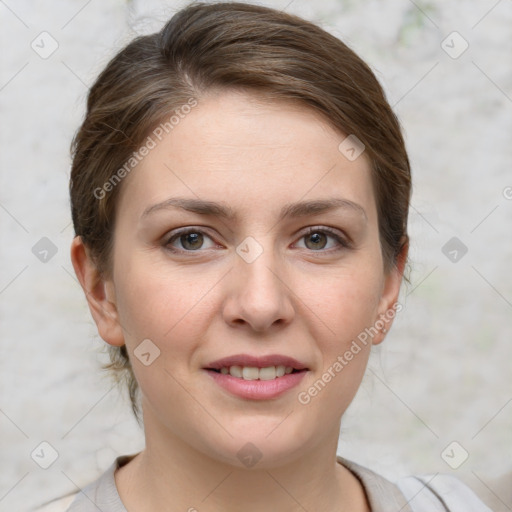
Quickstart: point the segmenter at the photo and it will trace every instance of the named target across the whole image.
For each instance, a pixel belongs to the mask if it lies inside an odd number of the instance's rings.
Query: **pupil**
[[[200,241],[200,237],[201,235],[197,233],[189,233],[185,235],[184,236],[186,242],[184,245],[186,248],[188,244],[193,246],[190,248],[194,248],[194,245],[199,245],[200,247],[201,243],[197,244],[198,240]]]
[[[313,241],[313,244],[318,245],[324,235],[323,235],[319,233],[314,233],[309,236],[309,239]],[[318,248],[317,246],[316,248]]]

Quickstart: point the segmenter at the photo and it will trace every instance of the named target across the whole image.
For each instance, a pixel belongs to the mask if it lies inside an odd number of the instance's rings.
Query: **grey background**
[[[512,1],[341,1],[270,0],[261,3],[312,19],[347,43],[373,67],[403,125],[413,168],[414,191],[410,217],[412,284],[403,288],[401,300],[404,306],[384,344],[375,349],[360,391],[344,418],[338,452],[393,479],[409,473],[454,473],[480,492],[489,494],[503,510],[512,510],[512,499],[496,478],[512,470],[512,388],[511,384],[512,336],[512,230]],[[70,263],[69,248],[73,235],[68,201],[69,143],[83,116],[87,88],[112,55],[137,34],[153,32],[185,2],[100,0],[82,1],[0,0],[1,45],[0,104],[1,111],[0,192],[1,258],[0,293],[1,336],[0,353],[0,511],[24,510],[89,483],[119,454],[132,453],[143,447],[142,433],[132,417],[127,399],[99,369],[106,356]],[[43,440],[51,444],[59,456],[48,469],[42,469],[30,456]],[[440,455],[455,440],[458,444],[447,454],[458,461],[466,450],[470,457],[455,470]],[[455,246],[445,245],[454,236],[468,251],[453,261]],[[59,46],[52,55],[40,55],[54,44]]]

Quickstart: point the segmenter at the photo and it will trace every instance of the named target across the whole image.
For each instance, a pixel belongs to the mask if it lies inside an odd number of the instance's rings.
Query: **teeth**
[[[271,380],[292,373],[293,369],[292,367],[286,367],[283,365],[273,366],[262,368],[236,366],[224,367],[220,369],[220,373],[225,375],[229,374],[234,377],[241,378],[245,380]]]
[[[259,373],[259,379],[262,380],[272,380],[276,378],[277,374],[277,370],[275,366],[270,366],[272,367],[261,368],[258,373]]]
[[[255,380],[259,378],[259,369],[255,367],[243,367],[242,371],[242,375],[243,379],[248,380]]]
[[[230,374],[231,376],[241,378],[243,377],[242,371],[242,367],[240,366],[232,366],[229,368]]]

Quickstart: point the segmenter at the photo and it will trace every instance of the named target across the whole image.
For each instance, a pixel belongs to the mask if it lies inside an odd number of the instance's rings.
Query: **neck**
[[[150,422],[145,427],[146,448],[127,464],[116,472],[116,484],[121,498],[127,509],[140,511],[161,510],[197,512],[233,512],[241,510],[248,512],[259,512],[263,510],[279,510],[283,512],[295,512],[309,510],[327,512],[345,510],[356,512],[370,512],[363,488],[357,478],[336,460],[336,451],[339,427],[308,451],[303,451],[294,459],[282,465],[259,469],[237,467],[206,455],[166,430],[157,427]]]

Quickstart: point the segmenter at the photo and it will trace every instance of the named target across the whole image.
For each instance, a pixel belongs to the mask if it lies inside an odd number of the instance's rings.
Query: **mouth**
[[[308,371],[308,368],[303,363],[291,357],[277,354],[262,356],[253,356],[245,354],[229,356],[209,363],[204,369],[224,375],[229,375],[232,377],[247,380],[272,380],[280,378],[290,374]]]
[[[287,391],[299,385],[309,369],[306,365],[291,357],[280,355],[273,355],[258,357],[241,354],[220,359],[209,364],[203,368],[212,378],[214,382],[226,391],[241,398],[251,400],[263,400],[276,399]]]

